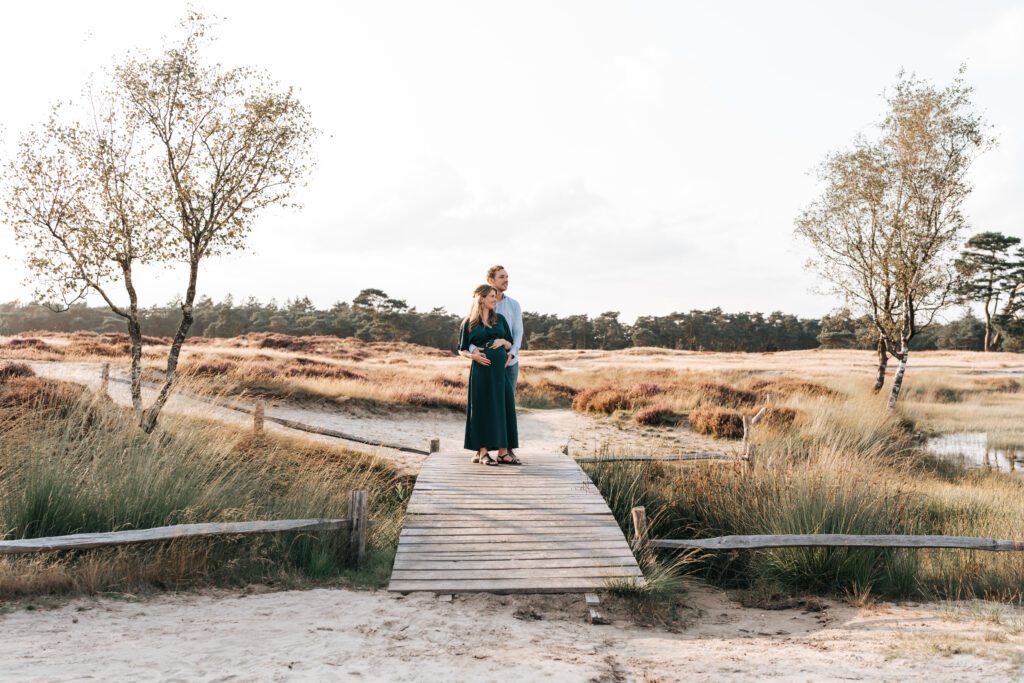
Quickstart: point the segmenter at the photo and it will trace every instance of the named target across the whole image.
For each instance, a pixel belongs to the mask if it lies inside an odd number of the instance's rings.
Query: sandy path
[[[863,610],[828,602],[824,611],[763,611],[741,607],[721,594],[697,586],[686,598],[694,607],[691,626],[675,633],[661,628],[640,627],[613,616],[612,626],[596,627],[584,623],[581,596],[457,596],[448,604],[429,594],[400,595],[323,589],[256,594],[214,593],[157,596],[137,601],[80,599],[56,609],[27,611],[21,604],[0,617],[0,673],[4,680],[194,680],[581,681],[776,680],[928,680],[933,681],[1020,680],[1022,659],[1021,610],[1001,606],[998,618],[976,606],[880,606]],[[541,618],[522,620],[524,610]]]
[[[682,429],[624,428],[610,419],[579,415],[568,409],[541,410],[519,409],[520,444],[527,450],[557,452],[568,443],[572,454],[590,453],[607,449],[620,453],[738,452],[736,443],[712,441]],[[443,450],[461,450],[466,420],[460,413],[436,411],[413,412],[398,410],[389,415],[372,414],[365,411],[349,412],[343,409],[315,408],[279,402],[266,408],[266,414],[362,437],[424,449],[431,438],[440,437]],[[164,407],[167,412],[218,420],[233,425],[247,427],[252,424],[252,416],[188,397],[177,391]],[[369,446],[294,430],[268,422],[266,428],[274,432],[342,445],[392,461],[405,471],[416,473],[425,456]],[[28,362],[39,376],[79,383],[94,389],[99,387],[100,364],[87,362],[37,362]],[[110,398],[122,405],[131,406],[129,388],[125,382],[110,382],[109,389]],[[147,403],[155,397],[155,391],[144,387],[144,399]],[[126,377],[125,373],[112,368],[112,377]]]

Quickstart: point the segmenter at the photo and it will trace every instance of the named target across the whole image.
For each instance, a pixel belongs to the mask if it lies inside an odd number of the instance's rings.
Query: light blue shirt
[[[517,364],[519,360],[519,353],[524,334],[524,329],[521,306],[517,301],[505,295],[497,304],[495,311],[504,316],[509,325],[513,337],[512,346],[509,352],[512,356],[506,367]]]
[[[521,306],[518,302],[506,295],[497,304],[495,312],[504,316],[510,328],[513,337],[512,346],[508,353],[511,357],[506,367],[518,364],[519,360],[519,353],[524,334],[524,330]],[[477,347],[470,345],[470,352],[474,351]]]

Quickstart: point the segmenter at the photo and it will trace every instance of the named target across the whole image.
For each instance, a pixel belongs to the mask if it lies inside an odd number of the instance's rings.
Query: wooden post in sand
[[[110,363],[103,363],[101,370],[101,382],[99,390],[99,395],[103,397],[108,397],[109,385]]]
[[[365,557],[368,522],[368,492],[364,490],[357,490],[350,493],[349,515],[350,519],[349,540],[349,559],[356,565],[361,564]]]
[[[440,451],[440,439],[436,437],[429,439],[428,446],[428,454],[436,453]]]
[[[631,513],[634,529],[634,546],[636,551],[640,556],[641,561],[648,557],[651,551],[645,507],[642,506],[632,507]]]
[[[746,460],[748,466],[752,466],[754,461],[754,448],[751,442],[751,433],[752,427],[760,422],[764,418],[767,413],[768,407],[766,406],[760,409],[753,417],[743,416],[743,456]]]
[[[745,415],[742,416],[743,426],[743,438],[742,440],[743,456],[749,462],[751,458],[751,454],[750,433],[752,425],[751,417]]]
[[[264,430],[264,405],[262,400],[257,400],[253,413],[253,428],[254,434],[258,436],[263,434]]]

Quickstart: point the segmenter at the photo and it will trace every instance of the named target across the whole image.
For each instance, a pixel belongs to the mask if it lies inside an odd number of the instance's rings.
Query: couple
[[[522,465],[512,449],[519,447],[514,397],[518,376],[518,356],[523,337],[522,311],[519,303],[504,294],[508,286],[508,273],[502,266],[496,265],[487,270],[487,283],[475,288],[469,316],[463,321],[459,342],[459,353],[472,361],[468,386],[467,418],[464,447],[475,452],[472,461],[492,466],[503,464]],[[491,450],[497,450],[497,458],[491,455]]]

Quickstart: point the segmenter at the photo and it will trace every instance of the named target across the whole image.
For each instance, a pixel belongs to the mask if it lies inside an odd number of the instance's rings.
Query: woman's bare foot
[[[479,463],[482,457],[488,453],[487,448],[482,448],[475,454],[471,460],[472,463]]]

